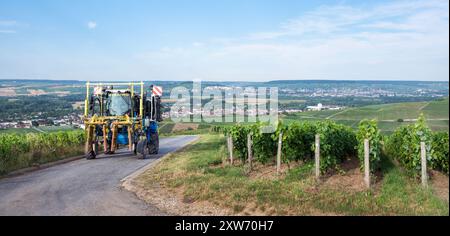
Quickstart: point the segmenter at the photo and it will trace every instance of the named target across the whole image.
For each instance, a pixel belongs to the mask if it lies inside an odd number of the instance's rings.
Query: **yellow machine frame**
[[[84,121],[86,133],[86,140],[85,153],[87,154],[94,150],[95,152],[98,147],[94,147],[96,138],[96,134],[95,129],[97,126],[101,126],[103,130],[103,138],[104,152],[108,151],[113,154],[118,148],[116,143],[117,133],[117,129],[120,128],[127,127],[128,132],[129,148],[130,152],[133,148],[132,135],[136,130],[141,130],[143,126],[144,106],[144,82],[117,83],[94,83],[86,82],[86,95],[84,115]],[[96,116],[98,115],[89,116],[89,102],[91,97],[90,90],[91,87],[104,87],[107,86],[117,86],[122,87],[126,86],[130,89],[132,99],[135,95],[135,87],[140,86],[139,116],[135,117],[126,115],[127,116]],[[108,132],[112,132],[112,137],[110,150],[108,150],[107,143]],[[113,124],[111,128],[107,127],[109,123]]]

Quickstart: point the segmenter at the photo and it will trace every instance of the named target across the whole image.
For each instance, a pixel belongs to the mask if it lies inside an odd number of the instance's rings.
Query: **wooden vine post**
[[[247,136],[247,144],[248,160],[250,170],[252,170],[252,161],[253,157],[252,150],[252,135],[250,132]]]
[[[426,146],[425,142],[421,142],[421,171],[422,179],[421,177],[423,187],[427,187],[428,185],[427,180],[428,182],[427,169],[427,160],[426,156],[427,156],[426,150]]]
[[[231,135],[227,136],[228,151],[229,153],[230,164],[233,165],[234,160],[232,159],[234,159],[233,156],[233,140]]]
[[[227,134],[226,139],[227,144],[226,145],[229,157],[230,157],[230,144],[229,140],[230,142],[229,137]]]
[[[277,173],[279,176],[281,169],[281,159],[282,145],[282,141],[283,133],[281,132],[279,136],[278,146],[277,157]]]
[[[317,180],[320,180],[320,136],[318,133],[315,137],[315,175]]]
[[[364,141],[364,170],[365,174],[364,181],[367,188],[370,188],[370,160],[369,158],[370,154],[370,150],[369,141],[370,140],[366,139]]]

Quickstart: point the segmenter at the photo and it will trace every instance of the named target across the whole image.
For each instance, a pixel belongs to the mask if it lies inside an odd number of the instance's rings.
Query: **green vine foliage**
[[[252,134],[252,141],[253,147],[252,145],[254,159],[259,162],[264,164],[269,162],[275,158],[277,150],[277,138],[275,134],[269,133],[265,133],[261,132],[263,126],[266,126],[262,123],[258,123],[250,127],[250,131]]]
[[[304,161],[312,159],[314,156],[314,151],[313,147],[315,140],[315,136],[317,128],[317,124],[310,122],[295,122],[289,125],[280,125],[277,133],[276,137],[278,137],[280,132],[283,132],[283,143],[282,147],[283,161],[288,163],[294,161]]]
[[[432,156],[431,165],[432,168],[443,172],[447,174],[448,176],[449,172],[449,134],[447,133],[442,132],[438,132],[433,134],[432,147],[433,152]]]
[[[248,155],[247,142],[247,134],[251,131],[251,127],[239,124],[237,125],[224,128],[224,134],[226,135],[230,135],[232,138],[233,142],[234,152],[238,158],[244,161],[246,160]]]
[[[360,166],[363,171],[364,167],[364,152],[365,154],[364,145],[364,140],[367,139],[369,140],[369,154],[370,168],[372,173],[380,167],[381,155],[382,146],[381,145],[382,137],[378,128],[377,121],[375,120],[364,120],[360,122],[357,134],[358,145],[356,148],[358,151],[358,157],[360,161]]]
[[[232,137],[235,156],[245,162],[248,154],[247,145],[247,135],[251,133],[253,142],[252,149],[254,160],[261,163],[267,163],[275,159],[279,135],[282,131],[282,161],[286,163],[297,161],[306,161],[314,159],[315,143],[315,135],[319,133],[321,140],[321,171],[325,172],[333,168],[337,169],[339,163],[350,157],[358,156],[362,167],[364,160],[364,139],[370,139],[370,159],[372,172],[379,168],[382,152],[382,136],[375,120],[365,120],[360,123],[357,134],[349,127],[330,121],[313,122],[305,121],[286,124],[279,123],[277,130],[274,134],[261,133],[262,123],[250,125],[241,125],[217,127],[215,131],[220,131]],[[408,169],[419,171],[421,163],[420,156],[420,142],[425,141],[427,148],[429,166],[435,169],[440,170],[448,174],[448,133],[433,133],[426,125],[425,117],[421,116],[416,124],[398,128],[384,143],[384,149],[389,156],[396,159]]]
[[[325,173],[328,169],[337,167],[337,164],[341,162],[346,158],[355,155],[356,138],[355,134],[351,128],[331,121],[323,122],[298,122],[287,125],[279,124],[277,132],[271,134],[261,133],[261,128],[264,124],[246,125],[248,126],[239,125],[223,128],[224,135],[232,135],[234,150],[237,156],[243,160],[247,158],[248,153],[247,146],[247,134],[251,133],[253,142],[252,149],[256,161],[263,163],[267,163],[276,156],[278,139],[281,132],[283,133],[282,158],[283,162],[302,161],[310,160],[314,158],[314,150],[315,136],[318,132],[321,137],[321,170]]]
[[[4,166],[8,166],[15,162],[15,158],[14,157],[23,153],[29,152],[30,150],[31,145],[30,144],[27,140],[26,136],[22,135],[12,134],[7,134],[3,135],[0,135],[0,167],[2,170]]]
[[[227,127],[221,126],[213,126],[211,129],[212,132],[217,133],[222,133],[226,134],[227,130]]]
[[[350,157],[355,155],[355,148],[354,148],[357,144],[356,136],[351,128],[343,125],[337,124],[331,121],[317,122],[317,133],[320,134],[320,144],[321,148],[320,163],[320,168],[322,172],[325,172],[332,168],[337,169],[339,163]]]
[[[16,134],[4,134],[0,135],[0,174],[18,165],[20,161],[18,157],[28,154],[35,154],[37,159],[39,153],[46,153],[51,156],[59,156],[58,152],[65,148],[70,148],[82,145],[84,144],[85,136],[85,132],[81,129],[76,131],[64,131],[46,134],[42,133]],[[31,162],[36,162],[39,160],[33,160],[32,158]]]
[[[233,141],[234,153],[236,153],[237,157],[244,161],[248,158],[247,135],[251,133],[252,143],[252,151],[254,160],[264,164],[268,162],[273,159],[276,155],[276,148],[277,142],[274,137],[274,134],[261,132],[262,128],[265,125],[261,123],[257,123],[253,125],[240,125],[225,127],[221,128],[225,136],[231,136]]]
[[[421,167],[421,142],[425,142],[427,151],[427,160],[431,165],[433,152],[432,147],[432,134],[431,130],[427,127],[425,118],[423,114],[422,114],[416,123],[412,125],[404,126],[399,128],[392,134],[387,143],[386,148],[388,155],[399,161],[405,168],[412,171],[416,173],[420,173]]]

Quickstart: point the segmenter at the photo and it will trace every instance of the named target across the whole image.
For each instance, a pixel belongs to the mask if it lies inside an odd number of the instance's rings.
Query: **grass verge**
[[[265,166],[257,166],[255,171],[249,174],[243,165],[230,166],[223,163],[226,158],[225,139],[219,135],[202,135],[200,140],[182,150],[167,157],[156,166],[138,177],[134,182],[135,187],[141,192],[137,195],[173,214],[200,215],[228,214],[233,215],[449,215],[448,202],[436,196],[432,189],[422,189],[416,179],[412,178],[388,160],[384,160],[382,175],[373,189],[369,191],[354,185],[361,185],[362,178],[354,178],[361,175],[354,169],[355,175],[345,174],[337,174],[326,176],[321,184],[316,183],[312,174],[313,164],[309,163],[294,165],[288,170],[285,166],[283,175],[277,177],[273,165]],[[341,184],[347,179],[350,186]],[[254,172],[265,172],[260,174]]]

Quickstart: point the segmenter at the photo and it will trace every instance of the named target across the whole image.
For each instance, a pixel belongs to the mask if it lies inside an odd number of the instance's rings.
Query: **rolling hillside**
[[[449,131],[449,99],[447,98],[442,100],[427,102],[401,103],[368,106],[355,108],[351,108],[341,111],[333,111],[307,112],[283,116],[283,119],[288,122],[305,119],[310,120],[323,120],[327,119],[355,127],[357,126],[360,120],[367,119],[378,119],[380,128],[384,131],[388,132],[392,131],[399,126],[415,122],[418,116],[423,112],[428,120],[429,127],[436,131]],[[398,122],[402,120],[404,122]]]

